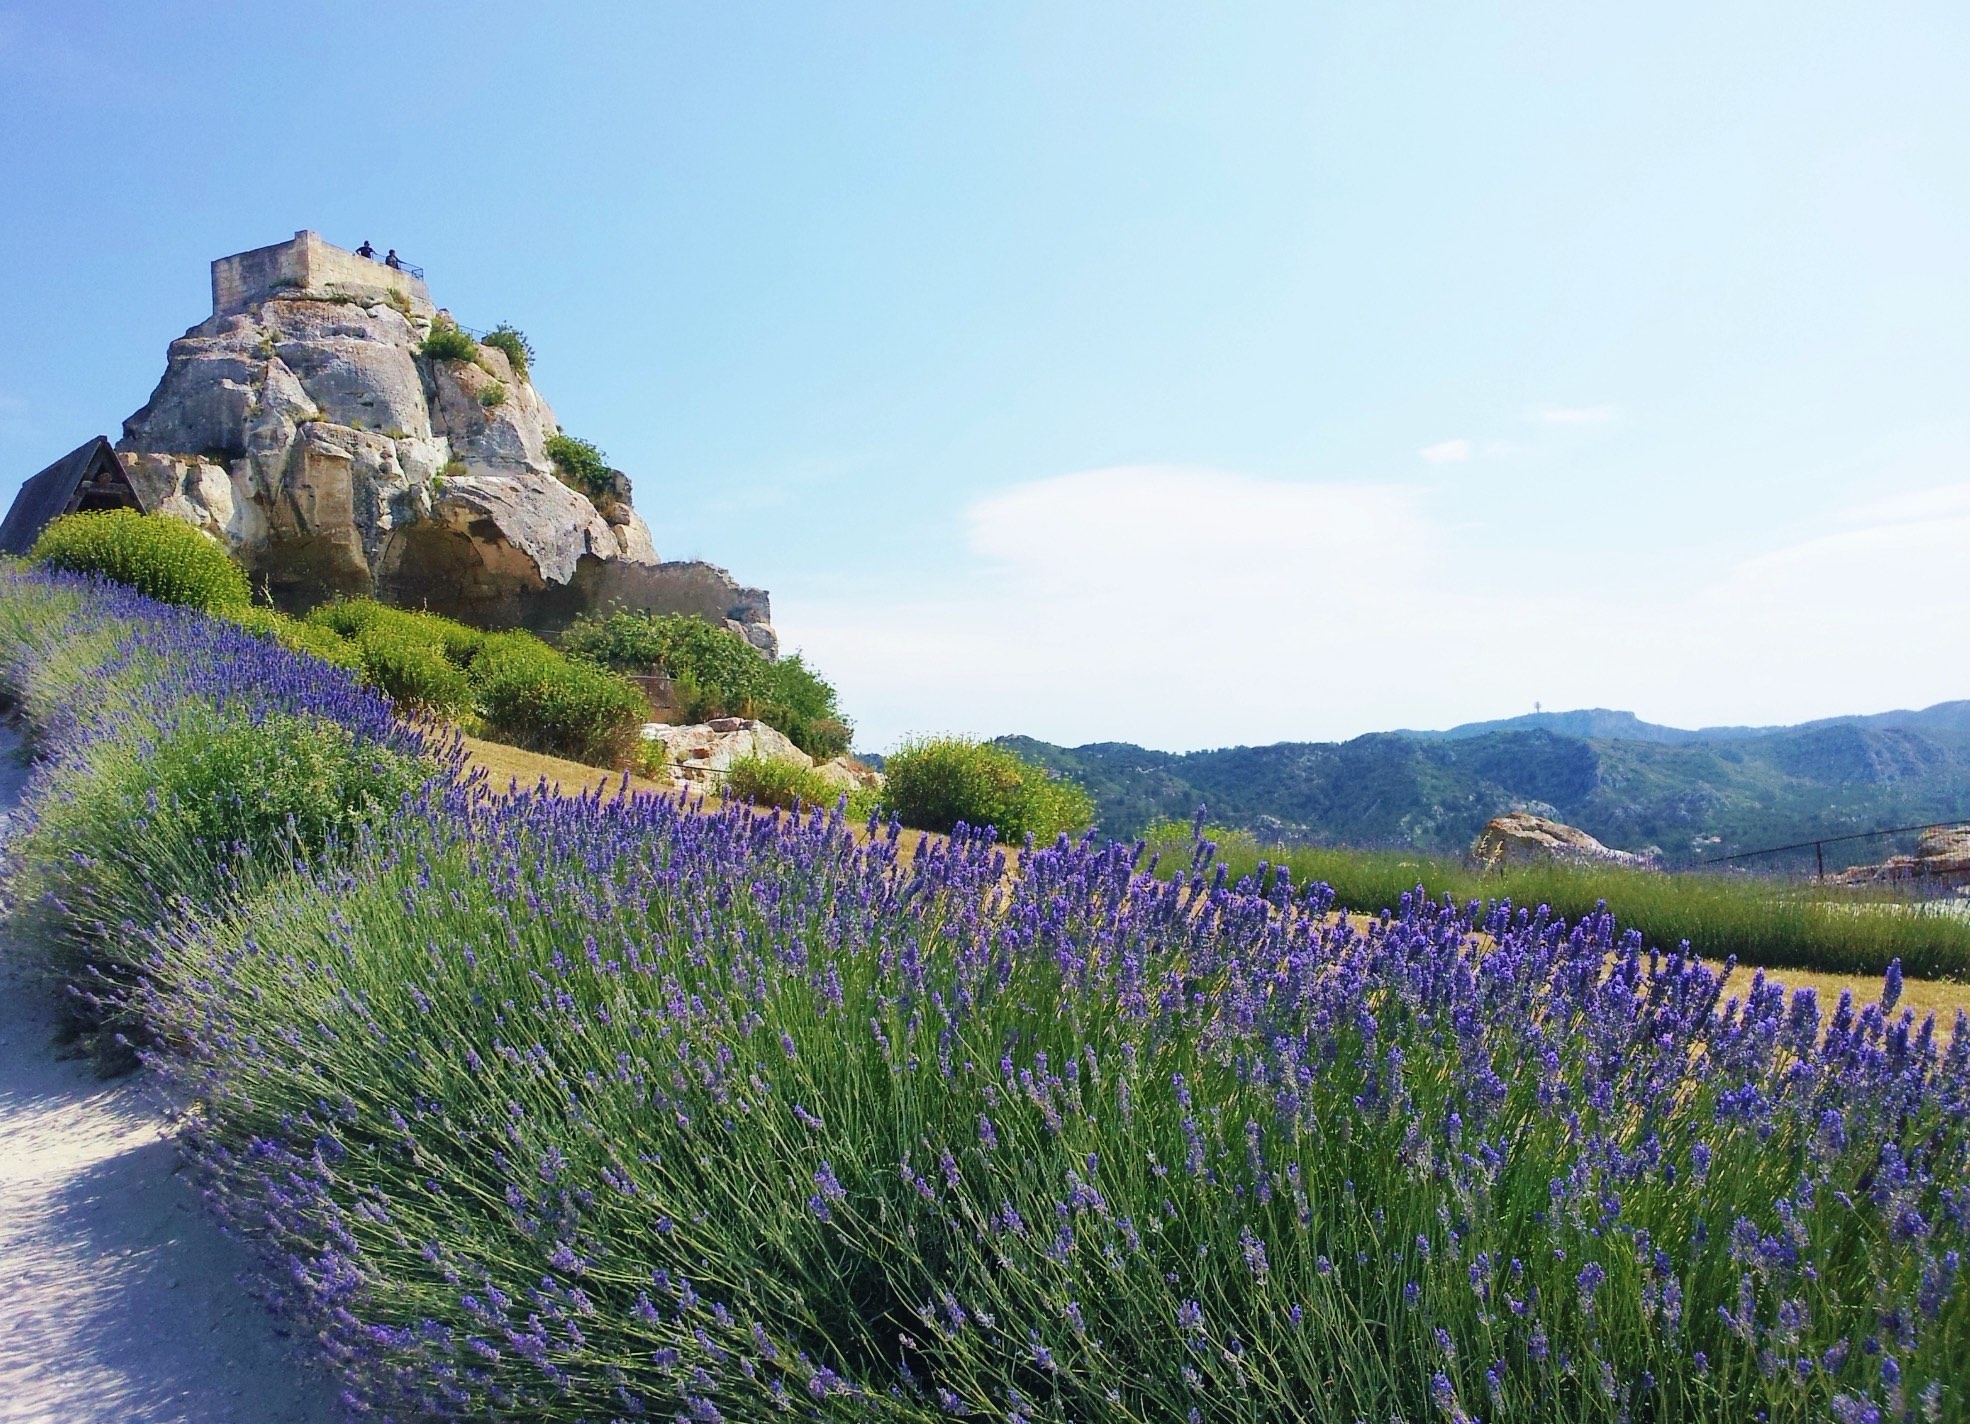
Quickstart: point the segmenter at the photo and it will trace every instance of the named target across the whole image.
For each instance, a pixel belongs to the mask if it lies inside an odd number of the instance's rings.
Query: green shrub
[[[146,973],[147,935],[173,914],[176,903],[216,908],[298,863],[310,862],[391,811],[429,776],[429,769],[413,759],[358,742],[344,727],[306,717],[272,713],[256,719],[218,713],[184,719],[156,741],[135,733],[95,746],[88,762],[61,764],[28,832],[13,845],[16,930],[48,950],[62,979],[94,987],[68,1000],[72,1028],[98,1036],[97,1047],[113,1065],[128,1061],[114,1035],[135,1038],[135,1013],[125,1002],[128,991]]]
[[[29,554],[30,561],[48,568],[97,575],[132,587],[158,601],[214,611],[242,608],[250,604],[250,588],[245,573],[230,559],[222,545],[188,523],[166,515],[117,510],[74,514],[57,518],[45,528]]]
[[[686,708],[692,716],[753,715],[768,693],[768,665],[759,652],[729,630],[692,616],[618,612],[603,620],[581,619],[562,636],[561,648],[570,655],[619,672],[642,673],[654,668],[673,678],[681,693],[697,700]]]
[[[764,704],[757,715],[787,735],[800,749],[818,761],[828,761],[847,752],[852,742],[852,725],[840,714],[836,689],[809,668],[800,653],[792,653],[766,665]]]
[[[613,473],[603,452],[591,442],[563,434],[557,434],[547,439],[544,450],[562,481],[594,500],[607,493],[613,480]]]
[[[1093,821],[1093,804],[1085,791],[1073,782],[1050,777],[1045,769],[1026,761],[1004,748],[963,738],[931,738],[912,740],[884,760],[886,782],[881,798],[882,809],[913,828],[949,833],[959,822],[977,828],[995,826],[1002,841],[1017,842],[1030,835],[1037,842],[1050,841],[1060,833],[1084,831]]]
[[[691,616],[620,612],[603,619],[581,619],[562,637],[562,649],[570,655],[620,672],[641,674],[655,668],[673,679],[685,716],[694,722],[721,716],[754,716],[779,730],[815,760],[826,761],[846,752],[852,740],[852,727],[839,713],[836,690],[794,653],[772,663],[733,631]]]
[[[519,631],[488,633],[438,615],[397,608],[367,599],[350,599],[321,606],[308,615],[307,623],[353,643],[368,679],[406,709],[466,722],[468,728],[492,739],[601,766],[620,767],[629,761],[649,707],[634,683],[597,665],[567,657],[534,635]]]
[[[474,705],[473,687],[465,671],[447,658],[441,643],[403,636],[388,623],[378,623],[360,633],[355,641],[365,674],[371,682],[403,710],[454,719],[470,714]]]
[[[419,347],[419,354],[435,361],[473,361],[478,355],[478,342],[449,319],[441,318],[433,322],[431,330]]]
[[[485,337],[482,345],[500,350],[506,355],[515,377],[523,381],[529,380],[530,367],[535,355],[530,343],[521,331],[509,323],[501,322]]]
[[[327,628],[344,638],[354,638],[378,618],[385,616],[391,611],[388,606],[371,599],[346,599],[320,605],[308,613],[305,620],[309,624]]]
[[[467,667],[488,635],[481,630],[435,614],[399,608],[370,599],[346,599],[319,606],[308,614],[306,622],[327,628],[345,638],[356,639],[375,630],[398,640],[437,646],[448,660],[460,667]]]
[[[487,735],[515,745],[600,766],[621,767],[634,753],[649,706],[640,690],[625,678],[596,666],[570,659],[527,633],[490,634],[471,666],[471,679]]]
[[[495,378],[481,389],[477,398],[480,405],[487,410],[498,408],[506,402],[508,394],[506,386]]]
[[[725,781],[724,792],[728,799],[750,801],[758,805],[786,809],[799,807],[830,807],[840,800],[842,791],[811,768],[789,758],[748,756],[732,763]]]

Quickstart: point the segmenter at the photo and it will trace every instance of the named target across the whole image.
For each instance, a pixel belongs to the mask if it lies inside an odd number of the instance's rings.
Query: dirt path
[[[0,1421],[4,1424],[326,1424],[341,1417],[334,1390],[281,1334],[276,1322],[237,1281],[250,1262],[245,1247],[220,1233],[181,1178],[164,1123],[138,1077],[103,1083],[86,1062],[61,1057],[53,1043],[52,999],[0,944]],[[13,758],[14,736],[0,729],[0,835],[24,774]]]

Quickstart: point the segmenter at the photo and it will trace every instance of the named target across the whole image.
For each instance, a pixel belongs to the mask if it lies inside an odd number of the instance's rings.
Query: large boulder
[[[654,745],[674,782],[719,787],[735,762],[751,757],[789,761],[811,769],[814,761],[778,730],[753,718],[715,718],[707,723],[676,726],[661,723],[646,724],[642,730],[643,740]]]
[[[1525,812],[1514,812],[1492,818],[1470,848],[1469,860],[1486,869],[1557,863],[1581,866],[1606,865],[1645,869],[1658,868],[1656,853],[1637,854],[1609,848],[1579,828]]]
[[[185,518],[218,537],[279,604],[297,610],[336,595],[368,594],[489,626],[522,626],[553,635],[581,614],[619,607],[694,614],[732,625],[770,657],[776,652],[767,597],[713,566],[692,561],[663,564],[620,472],[595,500],[558,480],[545,448],[560,429],[549,403],[498,349],[480,346],[470,361],[426,358],[419,348],[445,314],[377,290],[355,298],[342,286],[286,287],[225,308],[170,344],[165,373],[148,403],[127,420],[117,449],[147,505]]]

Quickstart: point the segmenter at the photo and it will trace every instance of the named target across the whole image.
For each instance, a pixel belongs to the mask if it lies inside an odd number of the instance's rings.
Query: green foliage
[[[255,720],[216,712],[180,721],[153,741],[140,721],[114,743],[98,744],[88,762],[61,765],[29,831],[12,845],[16,930],[49,951],[53,969],[67,980],[95,987],[67,1001],[74,1028],[95,1037],[97,1050],[114,1066],[127,1063],[128,1041],[139,1037],[126,992],[147,972],[147,935],[174,913],[174,905],[220,906],[298,863],[311,862],[389,813],[430,774],[412,759],[359,743],[343,727],[310,718],[274,713]]]
[[[564,434],[558,434],[546,439],[545,451],[562,481],[594,500],[607,493],[614,475],[602,451],[592,442]]]
[[[256,605],[227,611],[225,615],[253,633],[276,642],[292,651],[307,654],[359,673],[365,672],[361,651],[332,629],[289,616],[271,608]]]
[[[487,735],[530,749],[602,766],[624,766],[635,750],[648,705],[639,689],[618,673],[565,657],[530,634],[508,633],[489,636],[471,666],[471,679]]]
[[[826,761],[844,753],[852,742],[852,727],[840,714],[836,690],[804,663],[797,652],[770,663],[746,641],[729,630],[691,616],[620,612],[603,619],[581,619],[563,636],[561,647],[571,656],[625,673],[661,672],[673,679],[686,716],[694,722],[722,716],[752,716],[778,729],[815,760]]]
[[[702,710],[709,715],[750,715],[748,709],[763,698],[767,664],[757,651],[730,631],[689,615],[664,615],[619,611],[602,620],[580,619],[563,636],[561,646],[569,655],[621,672],[642,673],[655,669],[671,677],[681,687],[688,682],[706,701]]]
[[[748,756],[732,763],[725,781],[724,793],[728,799],[750,801],[758,805],[790,810],[800,807],[832,807],[841,797],[842,791],[810,768],[788,758]]]
[[[117,510],[66,515],[51,522],[43,531],[29,555],[30,561],[47,568],[93,574],[130,586],[159,601],[214,611],[242,608],[250,604],[250,588],[245,573],[232,561],[221,545],[190,524],[167,515]]]
[[[515,377],[523,381],[529,380],[530,367],[536,355],[525,334],[509,323],[502,322],[487,335],[482,344],[500,350],[506,355]]]
[[[449,319],[441,318],[433,322],[431,330],[419,347],[419,354],[435,361],[472,361],[478,356],[479,343]]]
[[[403,637],[387,624],[376,624],[357,635],[355,645],[367,679],[407,712],[429,714],[454,720],[471,712],[474,706],[473,687],[465,671],[447,658],[442,642]]]
[[[852,742],[852,726],[840,715],[836,689],[807,666],[801,654],[795,652],[766,665],[765,693],[759,717],[788,736],[800,749],[818,761],[827,761],[847,752]]]
[[[1050,841],[1060,833],[1084,831],[1093,821],[1093,805],[1084,790],[999,746],[962,738],[948,737],[911,740],[884,760],[886,781],[881,800],[882,810],[914,828],[949,833],[959,822],[976,828],[995,826],[1001,840],[1015,843],[1030,835],[1037,842]]]
[[[399,608],[370,599],[345,599],[322,605],[307,614],[307,623],[331,630],[346,639],[360,639],[369,634],[377,638],[438,647],[449,661],[462,668],[468,666],[488,635],[483,631],[435,614]]]
[[[508,395],[507,387],[495,378],[481,389],[477,398],[480,405],[487,410],[498,408],[506,402]]]
[[[457,720],[492,739],[597,765],[620,768],[629,759],[648,708],[640,691],[623,677],[567,656],[525,631],[489,633],[434,614],[396,608],[365,598],[326,603],[308,614],[307,625],[347,641],[368,679],[407,710]]]
[[[1939,905],[1932,910],[1886,903],[1869,894],[1808,885],[1791,886],[1746,876],[1654,872],[1621,867],[1527,866],[1484,872],[1451,858],[1413,852],[1266,846],[1249,832],[1209,825],[1204,832],[1234,876],[1252,874],[1262,862],[1288,866],[1296,883],[1324,882],[1334,889],[1338,906],[1371,914],[1396,907],[1420,885],[1434,899],[1447,894],[1457,901],[1508,899],[1521,906],[1548,905],[1556,915],[1578,920],[1603,902],[1652,946],[1669,952],[1685,941],[1706,958],[1720,960],[1735,955],[1742,962],[1772,968],[1795,967],[1850,974],[1879,974],[1896,958],[1910,976],[1970,980],[1970,922]],[[1189,864],[1191,824],[1166,819],[1151,826],[1144,836],[1163,859],[1165,873]]]

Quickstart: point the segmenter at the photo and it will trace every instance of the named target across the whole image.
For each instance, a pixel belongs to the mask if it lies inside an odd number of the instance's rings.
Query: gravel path
[[[245,1248],[219,1231],[180,1176],[166,1126],[138,1076],[104,1083],[86,1061],[61,1056],[53,1041],[52,999],[0,944],[0,1421],[4,1424],[327,1424],[340,1417],[334,1392],[238,1281],[250,1262]],[[0,729],[0,836],[25,774],[15,760],[13,733]]]

